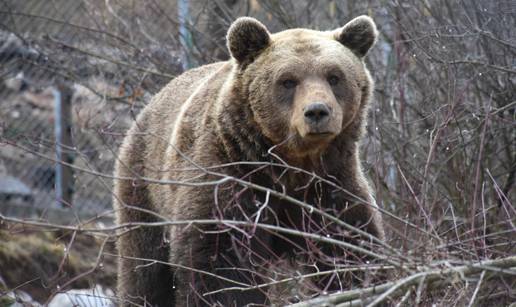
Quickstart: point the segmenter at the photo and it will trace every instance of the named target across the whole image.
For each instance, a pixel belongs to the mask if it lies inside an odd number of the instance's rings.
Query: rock
[[[22,182],[16,178],[8,175],[0,175],[0,197],[7,197],[7,198],[11,197],[32,198],[32,192],[30,188]]]
[[[41,109],[48,110],[53,110],[55,101],[54,91],[52,87],[48,87],[38,92],[34,92],[28,91],[24,92],[23,97],[27,102],[36,107]]]
[[[5,86],[10,89],[16,92],[24,91],[24,90],[28,88],[28,85],[27,80],[25,80],[23,72],[19,72],[15,77],[7,79],[4,82]]]
[[[0,62],[8,60],[15,57],[21,57],[27,59],[36,60],[39,56],[39,52],[33,48],[29,46],[17,36],[15,34],[4,31],[0,31]]]
[[[14,292],[10,292],[6,294],[5,298],[6,298],[13,301],[12,302],[6,306],[13,307],[37,307],[42,306],[42,305],[32,299],[32,297],[28,294],[26,292],[18,290]]]

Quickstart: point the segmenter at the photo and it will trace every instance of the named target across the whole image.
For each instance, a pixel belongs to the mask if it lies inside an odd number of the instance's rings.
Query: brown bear
[[[169,306],[221,305],[235,306],[271,304],[267,282],[287,276],[289,267],[292,273],[307,272],[306,268],[331,269],[336,263],[359,260],[337,242],[351,242],[367,233],[381,240],[384,236],[381,219],[360,165],[358,143],[364,129],[373,83],[363,59],[376,40],[377,30],[371,17],[359,16],[337,30],[324,32],[305,29],[292,29],[273,34],[259,21],[246,17],[237,19],[228,30],[227,43],[232,59],[187,71],[170,82],[139,115],[121,146],[115,172],[115,206],[118,224],[123,226],[119,236],[118,294],[122,305]],[[331,277],[321,277],[312,281],[312,289],[334,289]]]

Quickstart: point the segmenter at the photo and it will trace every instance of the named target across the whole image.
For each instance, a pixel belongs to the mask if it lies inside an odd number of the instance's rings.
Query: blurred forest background
[[[51,304],[68,307],[71,302],[83,306],[104,306],[116,303],[114,290],[116,253],[109,230],[113,220],[111,175],[117,148],[133,119],[157,91],[185,69],[229,58],[225,43],[225,33],[233,20],[244,15],[259,18],[272,33],[295,26],[324,30],[337,28],[356,16],[365,14],[374,18],[380,32],[379,40],[366,60],[376,84],[367,133],[362,145],[364,167],[374,188],[378,204],[384,209],[389,243],[406,256],[406,262],[419,265],[425,269],[457,269],[438,278],[439,290],[433,291],[434,278],[415,278],[399,286],[400,293],[391,297],[391,304],[431,306],[504,306],[516,302],[516,215],[514,187],[516,166],[516,2],[511,0],[488,1],[476,0],[370,0],[366,1],[306,0],[217,0],[213,1],[159,0],[0,0],[0,306]],[[56,141],[57,121],[62,121],[66,142]],[[392,282],[409,278],[405,271],[391,274]],[[59,195],[55,185],[63,176],[70,176]],[[501,261],[471,269],[473,264],[497,259]],[[57,170],[57,159],[69,163]]]

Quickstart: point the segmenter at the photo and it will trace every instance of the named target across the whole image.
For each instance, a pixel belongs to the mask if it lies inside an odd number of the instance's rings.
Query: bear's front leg
[[[250,304],[256,306],[267,305],[267,298],[263,289],[243,290],[227,290],[232,287],[244,288],[259,284],[263,282],[255,272],[259,269],[252,265],[247,253],[251,247],[243,234],[231,226],[222,222],[217,222],[213,224],[201,224],[195,223],[185,226],[177,226],[171,228],[170,261],[174,269],[175,306],[245,306]],[[228,193],[220,193],[216,202],[213,188],[196,188],[182,187],[178,189],[175,207],[174,220],[243,220],[232,210],[225,210],[224,206],[228,205],[231,201],[232,195]]]

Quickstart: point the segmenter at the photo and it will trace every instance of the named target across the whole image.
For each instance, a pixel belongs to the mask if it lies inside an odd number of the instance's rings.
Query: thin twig
[[[468,307],[470,307],[474,306],[475,301],[478,293],[479,291],[484,278],[486,271],[482,271],[482,272],[478,281],[475,289],[470,301],[468,305]]]

